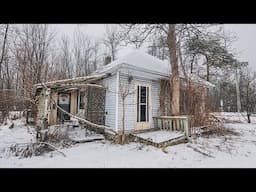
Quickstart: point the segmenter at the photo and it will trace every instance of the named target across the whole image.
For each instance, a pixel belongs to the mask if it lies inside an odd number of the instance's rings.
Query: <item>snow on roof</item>
[[[121,58],[114,61],[108,64],[103,66],[93,73],[94,74],[98,74],[112,72],[116,69],[122,66],[127,65],[143,70],[148,71],[155,73],[157,73],[167,77],[169,76],[171,72],[171,68],[169,62],[170,61],[163,61],[140,50],[136,49],[131,51],[126,55]],[[189,74],[189,78],[193,81],[197,82],[210,87],[214,87],[215,86],[211,83],[201,78],[194,74]],[[184,77],[181,72],[179,77]]]
[[[137,49],[132,51],[123,57],[112,62],[102,67],[95,72],[96,73],[106,73],[112,71],[112,70],[122,66],[122,65],[126,65],[125,64],[136,68],[153,72],[168,76],[170,73],[170,67],[168,63],[163,61],[140,50]]]

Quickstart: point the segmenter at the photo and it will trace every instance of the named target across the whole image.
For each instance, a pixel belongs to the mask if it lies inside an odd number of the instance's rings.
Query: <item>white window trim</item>
[[[137,89],[138,86],[142,86],[149,87],[149,99],[148,103],[149,101],[147,108],[148,106],[149,118],[147,122],[149,122],[149,123],[151,127],[152,121],[152,113],[151,104],[152,106],[151,97],[151,88],[152,84],[151,83],[141,82],[136,82],[135,85],[136,95],[135,93],[136,98],[134,99],[136,99],[136,103],[135,108],[136,106],[135,110],[136,109],[135,111],[136,115],[136,122],[134,123],[140,123],[138,122],[137,121],[137,115],[138,115],[137,111],[138,99],[137,100],[138,96]],[[140,92],[139,93],[140,95]]]

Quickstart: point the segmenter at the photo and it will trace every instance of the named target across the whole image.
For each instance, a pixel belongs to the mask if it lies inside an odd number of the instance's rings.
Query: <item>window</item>
[[[84,99],[85,95],[85,92],[80,92],[79,97],[79,109],[84,109],[85,104],[85,100],[84,102],[85,98]]]
[[[137,122],[145,122],[149,121],[149,111],[148,107],[149,99],[149,87],[143,86],[137,86]]]

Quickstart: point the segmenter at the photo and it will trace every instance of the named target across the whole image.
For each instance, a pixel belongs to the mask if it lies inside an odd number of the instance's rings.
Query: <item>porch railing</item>
[[[188,124],[188,117],[186,116],[159,116],[157,117],[153,117],[155,126],[155,128],[158,128],[162,130],[179,131],[183,131],[185,132],[185,136],[188,137],[190,136]]]

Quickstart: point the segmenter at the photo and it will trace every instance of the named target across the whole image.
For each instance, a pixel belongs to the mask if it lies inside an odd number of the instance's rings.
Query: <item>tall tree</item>
[[[170,76],[170,81],[172,88],[172,98],[171,103],[172,115],[179,115],[180,113],[180,85],[179,68],[177,56],[177,52],[176,50],[177,46],[176,41],[176,25],[174,24],[169,24],[168,35],[167,40],[169,49],[170,61],[172,73]]]
[[[62,75],[61,79],[70,78],[73,76],[72,54],[71,51],[70,40],[68,36],[64,35],[61,37],[60,46],[60,56],[59,54],[60,60],[59,58],[60,71]]]
[[[207,25],[191,24],[122,24],[121,27],[122,40],[127,43],[132,43],[136,45],[136,47],[140,47],[146,40],[150,40],[155,36],[163,36],[166,40],[168,48],[170,63],[172,71],[170,75],[170,82],[172,86],[171,95],[172,93],[172,103],[171,101],[172,109],[172,115],[179,115],[180,111],[179,106],[180,105],[179,100],[179,89],[180,85],[179,76],[179,66],[177,56],[177,45],[181,46],[185,43],[181,42],[194,36],[203,35],[201,36],[205,35],[209,32],[205,29],[209,26]]]
[[[6,51],[7,38],[8,34],[9,24],[6,24],[5,27],[3,38],[3,43],[1,51],[0,64],[0,88],[3,89],[3,76],[2,72],[3,74],[2,69],[4,67],[2,67],[4,59],[4,58]]]
[[[226,49],[224,45],[222,45],[220,39],[212,38],[214,37],[210,36],[207,39],[198,37],[193,38],[188,41],[186,45],[187,45],[187,52],[192,55],[193,59],[197,56],[203,56],[205,60],[203,61],[203,65],[207,66],[206,67],[206,80],[210,82],[210,76],[211,76],[210,72],[212,67],[215,68],[221,68],[226,67],[232,65],[235,61],[234,56]],[[191,62],[191,72],[193,68],[193,66],[192,68],[193,62]]]
[[[19,78],[21,81],[21,88],[23,93],[30,95],[32,88],[33,84],[46,80],[46,76],[45,72],[48,64],[47,60],[49,55],[49,49],[55,34],[49,30],[49,26],[45,24],[27,24],[23,25],[16,25],[16,38],[13,39],[14,49],[13,51],[17,62],[17,68],[19,71]]]
[[[104,36],[103,42],[106,47],[108,51],[111,56],[112,60],[116,60],[116,56],[117,50],[120,44],[119,31],[118,33],[117,26],[111,25],[107,25],[106,28],[106,32]]]
[[[93,51],[93,44],[89,36],[79,30],[76,30],[74,34],[74,43],[73,52],[76,70],[76,76],[80,76],[87,75],[91,73],[91,63]]]

